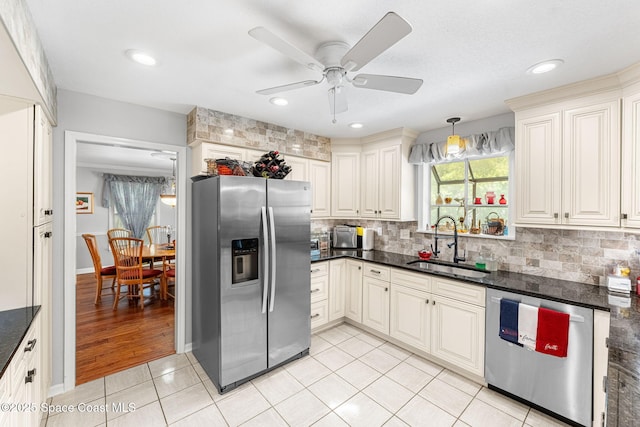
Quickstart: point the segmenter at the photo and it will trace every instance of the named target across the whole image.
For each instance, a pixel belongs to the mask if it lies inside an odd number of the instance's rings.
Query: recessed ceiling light
[[[232,135],[234,134],[234,130],[230,128],[228,128],[224,130],[224,134],[228,135]]]
[[[555,59],[553,60],[549,60],[538,63],[530,67],[527,71],[527,73],[532,74],[540,74],[548,72],[553,70],[564,63],[564,61],[560,59]]]
[[[278,97],[275,97],[270,99],[270,102],[275,105],[280,106],[284,106],[288,105],[288,101],[286,99]]]
[[[125,52],[128,57],[132,60],[140,64],[148,66],[153,66],[157,63],[156,59],[147,53],[134,49],[130,49]]]
[[[354,129],[358,129],[363,128],[363,124],[358,122],[353,122],[355,123],[350,123],[349,126],[350,127]]]

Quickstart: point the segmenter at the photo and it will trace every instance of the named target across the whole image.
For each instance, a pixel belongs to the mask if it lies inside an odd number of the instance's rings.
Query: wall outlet
[[[382,236],[382,228],[380,227],[379,226],[376,230],[376,232],[378,236]]]
[[[408,229],[401,229],[400,232],[400,239],[410,239],[410,230]]]

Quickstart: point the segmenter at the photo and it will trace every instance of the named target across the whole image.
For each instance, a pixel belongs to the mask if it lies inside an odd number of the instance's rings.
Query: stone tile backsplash
[[[631,268],[632,283],[640,273],[640,259],[636,251],[640,250],[640,235],[621,231],[559,230],[535,228],[517,228],[516,240],[502,240],[463,236],[459,236],[459,254],[466,250],[467,263],[472,264],[481,253],[490,253],[498,260],[498,268],[502,270],[535,275],[597,285],[606,285],[606,264],[625,263]],[[382,235],[375,236],[375,249],[385,251],[417,256],[417,251],[423,248],[428,248],[433,242],[432,234],[416,232],[417,222],[396,222],[373,220],[314,220],[312,224],[312,231],[330,230],[336,225],[348,223],[382,230]],[[446,248],[446,242],[438,246],[442,251],[439,258],[446,261],[451,261],[453,257],[453,249]],[[400,237],[402,230],[409,230],[409,239],[404,239]]]
[[[252,119],[231,114],[199,107],[195,107],[187,116],[187,143],[191,144],[197,141],[238,146],[267,151],[276,150],[285,154],[327,161],[331,161],[331,142],[329,138]]]

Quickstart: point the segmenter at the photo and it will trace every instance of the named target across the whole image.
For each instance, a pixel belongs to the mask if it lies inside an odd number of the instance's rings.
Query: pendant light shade
[[[167,179],[167,183],[163,189],[163,192],[160,196],[161,202],[172,207],[175,207],[177,202],[176,195],[176,187],[175,168],[175,164],[176,158],[171,158],[172,162],[172,176]]]
[[[448,136],[446,148],[447,148],[447,154],[455,154],[459,153],[461,149],[461,145],[464,144],[459,135],[455,135],[455,125],[460,119],[459,117],[447,118],[447,122],[452,124],[452,135]]]

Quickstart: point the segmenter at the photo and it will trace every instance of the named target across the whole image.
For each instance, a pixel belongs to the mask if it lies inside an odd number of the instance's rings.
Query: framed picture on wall
[[[94,214],[94,197],[93,193],[87,192],[76,192],[76,214]]]

